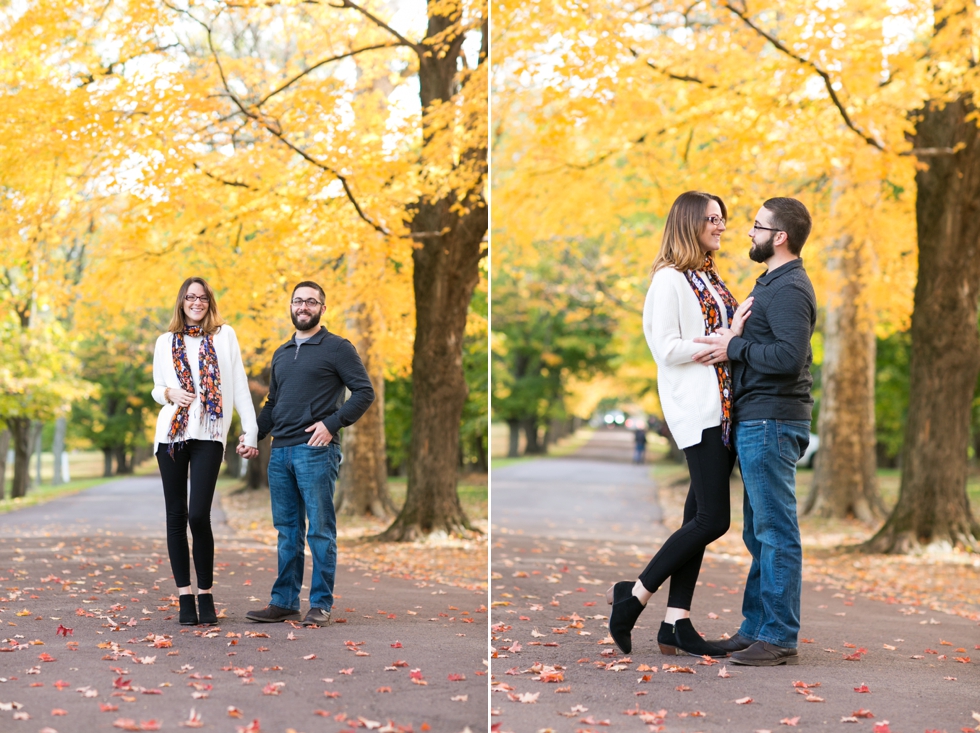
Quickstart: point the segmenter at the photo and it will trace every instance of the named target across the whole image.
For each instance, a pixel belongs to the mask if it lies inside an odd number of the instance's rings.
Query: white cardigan
[[[226,443],[231,424],[232,409],[237,410],[245,433],[245,445],[257,447],[258,427],[237,337],[231,325],[222,325],[213,338],[221,381],[222,413],[222,445]],[[154,386],[152,393],[154,400],[163,406],[157,420],[155,435],[155,453],[160,444],[167,444],[169,427],[177,406],[166,402],[164,395],[165,389],[181,389],[173,364],[172,349],[174,333],[166,332],[156,340],[153,365]],[[199,410],[201,401],[196,400],[192,403],[188,429],[188,438],[209,439],[200,428]],[[200,338],[185,337],[188,360],[192,365],[192,371],[197,379],[197,357]],[[199,392],[199,384],[195,383],[195,389]]]
[[[699,301],[685,275],[672,267],[664,267],[654,275],[645,301],[643,317],[643,329],[650,349],[658,367],[658,389],[665,420],[679,448],[685,448],[702,442],[702,430],[721,425],[721,402],[717,375],[714,367],[702,365],[692,360],[693,355],[708,348],[706,344],[694,343],[693,338],[707,335]]]

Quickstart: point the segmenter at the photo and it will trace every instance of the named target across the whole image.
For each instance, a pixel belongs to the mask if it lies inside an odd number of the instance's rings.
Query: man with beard
[[[812,405],[810,365],[813,359],[810,344],[818,310],[813,289],[799,254],[811,231],[811,217],[803,203],[791,198],[772,198],[764,202],[749,233],[752,245],[748,256],[768,268],[751,293],[754,300],[741,337],[722,327],[715,335],[694,339],[711,347],[693,357],[698,363],[710,365],[731,360],[733,387],[733,437],[745,489],[743,502],[744,520],[743,538],[752,558],[743,598],[743,624],[732,638],[711,643],[731,652],[734,663],[755,666],[798,664],[797,639],[800,626],[802,554],[795,495],[796,464],[809,443]]]
[[[325,309],[323,289],[315,282],[303,281],[293,289],[290,312],[297,333],[273,353],[269,396],[258,418],[259,440],[271,433],[274,439],[268,471],[273,522],[278,532],[278,576],[272,588],[270,604],[265,609],[247,612],[246,618],[260,622],[277,622],[300,619],[300,593],[304,570],[304,543],[305,519],[310,523],[306,534],[313,560],[309,610],[303,620],[304,625],[326,626],[331,614],[336,564],[336,522],[333,498],[341,457],[339,431],[359,419],[374,400],[373,387],[353,344],[318,324]],[[255,454],[241,443],[238,452],[249,458]],[[351,396],[344,402],[344,388],[350,390]]]

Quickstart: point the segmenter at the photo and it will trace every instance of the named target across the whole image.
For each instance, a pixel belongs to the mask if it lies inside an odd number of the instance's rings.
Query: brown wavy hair
[[[710,200],[718,203],[723,218],[727,219],[727,207],[721,198],[712,194],[695,191],[689,191],[679,195],[669,211],[665,225],[661,246],[651,269],[651,276],[664,267],[672,266],[681,272],[702,269],[704,265],[705,255],[699,244],[699,236],[706,226],[705,214]]]
[[[167,330],[172,333],[182,332],[187,326],[183,309],[184,299],[191,285],[197,283],[202,286],[209,300],[207,312],[201,323],[202,330],[205,334],[212,335],[216,333],[225,322],[218,313],[216,300],[213,290],[203,278],[197,277],[189,277],[182,284],[177,296],[172,317]]]

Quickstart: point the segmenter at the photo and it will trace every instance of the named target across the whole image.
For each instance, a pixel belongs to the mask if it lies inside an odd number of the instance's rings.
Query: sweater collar
[[[802,258],[797,258],[774,269],[768,271],[757,279],[757,283],[763,285],[768,285],[777,278],[796,269],[804,267]]]
[[[328,334],[328,330],[323,326],[321,326],[319,331],[303,343],[308,344],[317,344],[321,343],[324,337]],[[294,331],[293,336],[283,346],[292,346],[296,345],[296,335]]]

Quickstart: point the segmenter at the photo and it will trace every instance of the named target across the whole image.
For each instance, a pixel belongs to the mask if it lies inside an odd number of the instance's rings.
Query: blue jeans
[[[743,622],[739,631],[744,636],[783,647],[796,648],[800,624],[800,606],[802,579],[802,552],[795,491],[796,463],[809,444],[810,421],[744,420],[734,424],[735,442],[745,489],[743,507],[744,518],[743,539],[752,559],[743,597]]]
[[[310,595],[310,606],[328,611],[332,609],[337,556],[336,543],[336,521],[333,496],[341,458],[340,446],[332,443],[324,447],[315,447],[303,444],[272,449],[268,472],[273,520],[278,533],[278,576],[272,588],[271,604],[292,610],[299,610],[305,560],[304,533],[308,541],[313,561]],[[307,517],[310,531],[306,532]]]

